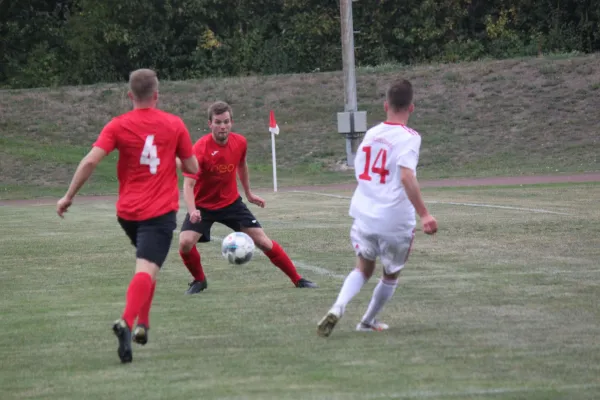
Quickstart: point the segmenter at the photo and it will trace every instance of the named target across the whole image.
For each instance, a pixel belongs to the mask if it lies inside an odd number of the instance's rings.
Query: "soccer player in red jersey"
[[[137,325],[133,333],[133,341],[143,345],[148,341],[149,314],[156,285],[156,277],[168,254],[176,224],[176,214],[179,208],[179,197],[177,167],[179,157],[183,171],[193,174],[198,172],[198,162],[192,151],[192,142],[188,131],[182,120],[177,116],[158,110],[156,106],[158,99],[158,80],[154,71],[147,69],[139,69],[131,73],[129,81],[129,96],[133,103],[133,110],[113,119],[104,127],[89,153],[80,162],[65,196],[57,202],[57,214],[62,217],[72,203],[75,195],[89,178],[100,161],[115,149],[119,151],[117,170],[119,185],[119,193],[116,208],[118,222],[136,248],[136,270],[127,290],[125,308],[121,318],[114,323],[113,330],[119,341],[118,354],[122,363],[132,362],[132,328],[137,317]]]
[[[208,287],[196,243],[210,241],[211,226],[217,221],[235,231],[245,232],[252,238],[255,244],[280,270],[286,274],[297,288],[317,288],[315,284],[300,276],[290,258],[278,243],[267,236],[258,221],[244,203],[238,191],[236,175],[238,175],[248,201],[262,208],[266,205],[263,199],[253,194],[250,188],[248,167],[246,162],[247,142],[244,136],[231,132],[232,122],[232,109],[226,102],[216,102],[209,107],[208,114],[211,133],[202,137],[194,144],[193,151],[199,162],[199,172],[195,174],[184,173],[184,198],[188,212],[182,225],[179,241],[179,251],[183,261],[193,278],[186,293],[191,294],[199,293]]]

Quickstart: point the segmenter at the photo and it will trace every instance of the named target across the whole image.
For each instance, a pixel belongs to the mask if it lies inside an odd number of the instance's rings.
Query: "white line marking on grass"
[[[541,213],[561,215],[572,215],[567,213],[553,211],[542,209],[537,209],[525,208],[509,206],[496,205],[473,203],[466,203],[450,202],[430,201],[426,201],[426,203],[435,204],[454,205],[476,207],[493,208],[513,210],[522,211],[527,211],[537,213]]]
[[[320,267],[304,263],[300,261],[292,260],[293,264],[299,269],[314,272],[320,275],[327,276],[338,279],[342,280],[346,278],[344,275],[337,274],[325,268]],[[215,236],[211,236],[211,242],[213,241],[218,242],[222,241],[225,237]],[[255,255],[261,256],[265,256],[263,252],[258,249],[255,250]]]
[[[341,199],[351,199],[351,197],[350,196],[346,196],[331,194],[326,193],[309,191],[299,190],[291,190],[293,191],[289,191],[289,193],[296,193],[309,194],[321,196],[325,197],[329,197]]]
[[[561,215],[573,215],[568,213],[552,211],[543,209],[537,209],[508,206],[487,204],[475,203],[448,202],[438,201],[425,201],[425,203],[434,204],[453,205],[473,207],[493,208],[502,209],[521,211],[525,211],[537,213],[541,213]],[[295,190],[294,191],[290,191],[290,193],[299,193],[316,195],[320,196],[336,198],[341,199],[351,199],[351,197],[339,195],[318,192]]]
[[[335,273],[327,269],[320,267],[307,264],[297,261],[293,260],[293,262],[297,268],[317,273],[318,274],[335,278],[336,279],[344,280],[346,277],[343,275]]]
[[[538,392],[559,391],[557,392],[565,391],[587,389],[592,389],[600,387],[600,384],[591,383],[593,384],[580,384],[557,386],[510,388],[469,389],[464,391],[410,391],[403,393],[383,393],[367,395],[365,398],[372,399],[386,398],[401,399],[414,399],[437,398],[443,398],[450,397],[463,398],[473,396],[492,396],[505,394],[528,393]]]

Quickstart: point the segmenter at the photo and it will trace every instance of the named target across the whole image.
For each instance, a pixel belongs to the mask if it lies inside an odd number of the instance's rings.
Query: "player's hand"
[[[200,210],[195,209],[191,214],[190,212],[190,222],[195,224],[201,221],[201,215]]]
[[[423,232],[429,235],[435,234],[437,232],[438,228],[436,219],[432,216],[428,214],[428,215],[425,216],[421,218],[422,228],[423,226]]]
[[[64,214],[72,204],[72,199],[66,196],[62,197],[57,203],[57,205],[56,210],[58,215],[62,218],[64,218]]]
[[[265,207],[265,200],[260,197],[255,195],[251,193],[247,194],[247,200],[251,203],[263,208]]]

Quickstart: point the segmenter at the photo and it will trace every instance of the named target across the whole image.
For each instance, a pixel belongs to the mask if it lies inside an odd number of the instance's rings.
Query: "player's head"
[[[413,91],[412,84],[407,80],[399,80],[392,83],[388,89],[386,95],[386,100],[384,106],[386,112],[395,114],[406,113],[410,114],[414,111],[413,96]]]
[[[151,107],[155,105],[158,99],[158,79],[155,71],[148,69],[139,69],[131,72],[129,79],[129,91],[128,95],[134,103],[135,106],[144,107]]]
[[[225,102],[221,101],[217,101],[208,108],[209,125],[213,137],[216,142],[220,144],[224,144],[227,143],[228,137],[232,127],[233,119],[232,121],[233,114],[231,106]]]

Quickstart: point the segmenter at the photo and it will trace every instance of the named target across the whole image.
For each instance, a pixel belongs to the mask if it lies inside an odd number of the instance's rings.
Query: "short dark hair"
[[[155,71],[148,69],[139,69],[131,72],[129,79],[129,88],[136,100],[143,101],[152,99],[154,92],[158,90],[158,79]]]
[[[386,97],[389,107],[394,111],[402,111],[407,109],[412,104],[413,100],[413,90],[412,85],[409,81],[404,79],[393,82],[387,91]]]
[[[218,115],[222,114],[226,112],[229,112],[230,118],[233,118],[233,114],[231,106],[227,103],[223,101],[218,101],[214,103],[209,106],[208,111],[208,116],[210,121],[212,121],[214,115]]]

